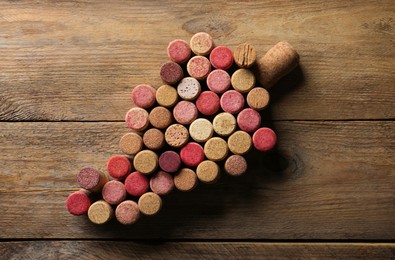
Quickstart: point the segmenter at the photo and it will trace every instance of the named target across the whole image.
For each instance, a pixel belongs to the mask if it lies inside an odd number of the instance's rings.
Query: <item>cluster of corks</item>
[[[149,84],[141,84],[134,87],[131,94],[131,98],[135,106],[128,111],[125,118],[126,124],[132,131],[121,137],[119,144],[120,150],[126,155],[116,155],[109,158],[107,165],[107,174],[92,168],[84,168],[78,173],[77,181],[82,190],[73,193],[68,197],[66,205],[70,213],[76,215],[88,214],[89,219],[96,224],[103,224],[115,217],[121,224],[131,224],[137,221],[141,215],[156,215],[162,207],[162,197],[177,189],[184,192],[193,190],[199,182],[208,184],[215,183],[223,172],[233,176],[243,175],[247,169],[247,162],[243,156],[253,148],[263,152],[269,151],[275,146],[277,138],[273,130],[262,126],[260,112],[268,106],[270,98],[267,89],[274,85],[277,80],[297,66],[299,57],[295,50],[286,42],[280,42],[268,51],[261,59],[257,60],[256,49],[249,44],[241,44],[233,51],[227,46],[215,46],[212,37],[205,32],[194,34],[189,43],[179,39],[170,42],[166,51],[171,61],[164,63],[160,70],[160,76],[165,84],[156,89]],[[100,198],[93,203],[93,194]],[[250,68],[255,67],[256,74]]]

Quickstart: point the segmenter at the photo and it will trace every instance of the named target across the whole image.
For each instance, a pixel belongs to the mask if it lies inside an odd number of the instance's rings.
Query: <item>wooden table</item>
[[[395,6],[393,1],[310,1],[92,1],[0,1],[0,174],[2,182],[0,186],[0,258],[93,258],[116,259],[136,257],[143,258],[276,258],[395,258],[395,218]],[[122,134],[128,132],[123,120],[125,112],[131,107],[130,92],[133,86],[146,82],[160,87],[159,68],[167,59],[166,50],[168,42],[176,38],[188,39],[199,30],[211,33],[217,45],[227,45],[234,49],[239,43],[248,42],[256,47],[260,57],[279,40],[288,40],[301,54],[300,66],[271,90],[272,106],[264,112],[265,124],[274,128],[278,134],[278,145],[275,151],[264,155],[255,153],[249,157],[250,171],[242,178],[223,177],[216,185],[201,185],[191,193],[175,192],[164,198],[164,210],[156,217],[145,217],[135,225],[126,227],[114,223],[104,226],[95,226],[84,217],[71,216],[65,209],[65,200],[69,193],[78,189],[74,178],[81,167],[92,166],[104,170],[108,157],[119,153],[117,144]]]

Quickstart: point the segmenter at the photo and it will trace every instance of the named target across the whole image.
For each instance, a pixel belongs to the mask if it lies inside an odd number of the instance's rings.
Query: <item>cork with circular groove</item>
[[[158,129],[154,128],[151,128],[144,133],[143,137],[143,141],[145,145],[148,149],[154,150],[158,150],[162,148],[164,146],[165,142],[164,135],[162,131]]]
[[[232,153],[241,155],[245,154],[251,149],[252,145],[252,139],[250,135],[246,132],[241,130],[233,133],[228,139],[228,145],[229,149]]]
[[[219,114],[214,118],[213,123],[213,128],[216,133],[221,136],[228,136],[234,132],[236,128],[236,119],[232,114],[225,112]]]
[[[252,66],[256,61],[257,54],[256,51],[255,47],[247,43],[243,43],[243,44],[238,45],[234,52],[234,60],[237,65],[242,68],[248,68]]]
[[[225,159],[228,154],[228,147],[227,142],[223,139],[219,137],[213,137],[206,142],[204,146],[204,153],[209,160],[216,161],[220,161],[224,159]]]
[[[95,224],[100,224],[98,225],[104,224],[108,222],[113,218],[114,214],[113,210],[110,204],[103,200],[98,200],[100,201],[97,201],[91,205],[88,211],[88,217],[91,222]]]
[[[218,165],[218,164],[213,161],[209,160],[206,160],[202,162],[197,166],[196,172],[198,179],[204,183],[210,184],[215,182],[219,179],[220,175],[220,169]]]
[[[143,146],[143,140],[140,134],[136,133],[132,132],[134,133],[128,133],[122,136],[122,137],[119,142],[119,146],[121,151],[126,154],[129,155],[133,155],[137,153],[142,150]]]
[[[224,166],[225,172],[232,176],[240,176],[244,174],[247,170],[247,163],[244,157],[240,155],[232,155],[226,159]]]
[[[259,87],[255,87],[257,88],[253,88],[247,95],[247,98],[246,98],[248,106],[253,109],[260,111],[264,109],[268,106],[270,100],[270,96],[268,91],[266,89]]]
[[[151,110],[151,112],[149,114],[149,120],[152,126],[159,129],[164,129],[170,125],[172,123],[173,119],[172,113],[166,108],[161,106],[158,106]]]
[[[173,147],[178,148],[179,148],[185,145],[188,141],[189,137],[189,133],[187,129],[183,125],[179,124],[174,124],[169,126],[166,130],[165,135],[165,139],[168,144]]]
[[[148,175],[152,173],[157,169],[158,165],[158,155],[154,152],[150,150],[143,150],[141,151],[135,155],[133,162],[134,166],[136,170],[137,171],[143,174]]]
[[[196,186],[198,182],[197,183],[197,178],[196,173],[192,170],[188,168],[182,168],[174,177],[174,182],[175,186],[178,190],[186,192],[189,191],[193,190]]]
[[[150,216],[156,215],[161,209],[162,205],[162,200],[159,195],[158,195],[153,192],[147,192],[140,197],[138,201],[138,206],[142,214]]]
[[[212,137],[213,133],[213,128],[212,123],[208,120],[204,118],[199,118],[194,121],[190,124],[189,131],[191,138],[197,142],[205,142]]]
[[[177,102],[178,98],[177,89],[169,85],[163,85],[157,89],[156,94],[156,100],[159,105],[169,108],[174,106]]]
[[[231,83],[234,89],[242,93],[246,93],[250,91],[255,85],[256,82],[255,77],[252,71],[248,69],[247,69],[242,68],[237,70],[232,74],[231,79]]]

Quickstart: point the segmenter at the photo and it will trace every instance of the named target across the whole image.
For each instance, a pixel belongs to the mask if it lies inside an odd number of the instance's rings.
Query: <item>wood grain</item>
[[[199,185],[197,189],[189,193],[175,192],[164,198],[164,207],[159,215],[151,218],[145,217],[131,227],[124,227],[113,222],[104,227],[93,226],[85,217],[76,217],[68,214],[65,208],[65,199],[70,192],[78,189],[75,178],[79,168],[91,166],[104,170],[107,158],[119,152],[117,145],[119,138],[128,131],[124,123],[86,122],[61,122],[57,123],[33,122],[0,123],[0,141],[2,148],[0,155],[2,183],[0,187],[0,238],[116,238],[217,239],[395,239],[395,228],[393,221],[395,214],[395,163],[393,159],[395,144],[395,122],[388,121],[378,122],[303,122],[276,122],[272,127],[278,132],[279,142],[277,150],[269,154],[253,153],[248,158],[250,169],[245,177],[235,178],[225,176],[215,185]]]
[[[248,42],[257,47],[259,57],[280,40],[287,40],[297,49],[301,57],[301,67],[273,88],[272,120],[288,120],[395,119],[394,71],[395,63],[394,35],[395,31],[395,7],[392,1],[318,1],[314,0],[293,2],[285,1],[198,1],[174,1],[164,3],[160,1],[51,1],[36,1],[33,6],[30,1],[0,1],[0,120],[11,121],[112,121],[122,120],[126,111],[132,106],[129,96],[132,87],[141,83],[150,83],[157,87],[162,84],[158,76],[160,65],[167,60],[166,49],[167,43],[176,38],[189,39],[194,32],[206,31],[212,34],[216,43],[228,45],[234,49],[239,43]]]
[[[144,259],[202,259],[203,257],[207,259],[362,259],[368,256],[371,259],[391,259],[395,257],[395,245],[387,243],[353,243],[349,244],[339,243],[332,243],[328,244],[320,243],[290,243],[224,242],[209,243],[205,242],[183,242],[179,243],[171,242],[159,242],[155,243],[141,242],[115,241],[27,241],[23,242],[4,242],[0,243],[0,250],[4,253],[1,255],[7,259],[23,259],[27,256],[34,256],[39,259],[70,259],[74,258],[83,259],[129,259],[133,258]]]

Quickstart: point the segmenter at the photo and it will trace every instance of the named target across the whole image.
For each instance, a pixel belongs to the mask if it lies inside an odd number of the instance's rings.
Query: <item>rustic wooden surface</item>
[[[395,6],[392,1],[312,1],[105,1],[0,1],[0,177],[0,251],[5,259],[38,258],[45,256],[52,258],[125,258],[129,257],[166,258],[249,258],[391,258],[395,257],[395,110]],[[243,42],[252,43],[261,55],[279,40],[288,40],[301,55],[301,65],[271,90],[272,105],[264,114],[265,123],[277,130],[279,141],[277,149],[268,154],[253,153],[248,157],[251,169],[246,176],[236,179],[225,176],[215,185],[201,185],[191,193],[175,192],[164,199],[165,205],[159,216],[143,219],[132,227],[123,227],[115,223],[102,227],[93,226],[85,217],[75,217],[68,214],[64,205],[67,195],[76,189],[75,174],[83,166],[95,166],[103,170],[108,157],[119,152],[117,145],[120,136],[128,130],[122,121],[125,113],[132,105],[129,96],[132,87],[140,83],[150,83],[157,87],[161,84],[158,74],[160,66],[166,59],[166,46],[169,41],[176,38],[189,39],[192,34],[203,30],[212,34],[216,43],[234,47]]]

